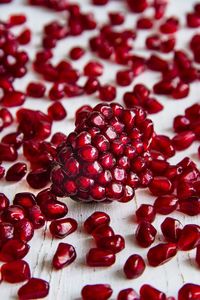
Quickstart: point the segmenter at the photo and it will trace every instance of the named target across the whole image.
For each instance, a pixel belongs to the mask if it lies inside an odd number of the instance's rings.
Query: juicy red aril
[[[10,204],[9,200],[5,195],[4,193],[0,193],[0,213],[2,213],[7,207],[8,209],[9,204]]]
[[[8,127],[11,123],[12,125],[13,119],[13,117],[9,110],[5,108],[1,108],[0,111],[0,120],[2,120],[3,124],[2,123],[3,127]]]
[[[27,192],[20,192],[22,193],[17,193],[14,198],[13,203],[13,204],[21,206],[24,208],[27,208],[31,207],[36,204],[36,202],[34,194]]]
[[[84,300],[106,300],[110,298],[113,292],[113,291],[110,285],[106,284],[96,284],[94,285],[88,285],[84,286],[84,287],[81,292],[82,298]]]
[[[148,247],[154,242],[157,231],[151,223],[144,221],[138,225],[138,226],[135,233],[135,237],[138,243],[141,247]]]
[[[176,244],[172,243],[166,243],[164,244],[159,244],[155,246],[150,249],[149,250],[147,254],[148,261],[150,265],[155,267],[165,263],[175,256],[177,252],[177,248]]]
[[[0,247],[8,240],[13,238],[14,236],[14,226],[10,223],[5,222],[1,222],[0,225]]]
[[[35,278],[30,278],[27,282],[27,283],[22,286],[18,291],[18,296],[20,300],[34,299],[43,298],[49,295],[49,283],[46,281],[41,279]]]
[[[15,223],[23,219],[24,219],[25,215],[25,213],[22,207],[15,205],[10,205],[9,207],[5,209],[2,215],[2,218],[5,219],[6,222]]]
[[[193,300],[197,300],[199,299],[200,291],[200,285],[189,283],[187,284],[186,284],[179,290],[178,295],[178,300],[188,300],[192,299]]]
[[[26,92],[28,96],[35,98],[40,98],[44,97],[44,96],[46,89],[45,85],[41,83],[37,82],[30,82],[27,87]]]
[[[85,50],[81,47],[75,47],[71,49],[69,55],[72,60],[77,60],[81,58],[85,53]]]
[[[84,92],[85,90],[86,94],[90,94],[88,95],[95,93],[97,91],[98,91],[100,85],[99,81],[95,78],[91,77],[89,77],[84,86]]]
[[[14,15],[11,15],[9,19],[9,25],[12,26],[21,25],[25,23],[27,19],[25,15],[23,14],[18,14]]]
[[[104,267],[113,265],[115,262],[115,256],[114,252],[113,252],[109,250],[95,248],[91,248],[86,257],[86,262],[88,266],[95,267]]]
[[[67,214],[68,210],[68,209],[65,203],[58,201],[47,201],[49,202],[45,202],[40,205],[41,210],[44,215],[48,221],[49,220],[50,220],[62,218]]]
[[[133,79],[133,72],[130,70],[121,70],[123,71],[118,71],[116,74],[116,81],[119,86],[126,86],[130,85]]]
[[[22,260],[16,260],[16,261],[5,263],[1,268],[1,272],[3,280],[10,283],[17,283],[22,282],[29,279],[31,274],[30,273],[30,269],[28,263]]]
[[[131,11],[135,13],[140,13],[147,9],[148,5],[148,2],[146,0],[142,0],[138,2],[137,0],[127,0],[127,4],[128,4]]]
[[[53,237],[61,238],[61,239],[74,232],[77,228],[77,223],[74,219],[70,218],[66,218],[64,219],[56,220],[52,221],[49,227],[51,233]]]
[[[195,13],[188,13],[186,17],[187,21],[187,26],[191,28],[196,28],[200,27],[200,15],[199,15]]]
[[[31,40],[31,31],[28,27],[27,29],[25,29],[21,32],[17,38],[18,42],[22,45],[27,45]]]
[[[24,103],[26,98],[24,94],[22,92],[16,91],[11,91],[13,92],[6,93],[2,99],[2,104],[6,107],[11,107],[20,106]]]
[[[121,251],[125,248],[125,242],[124,238],[120,235],[113,235],[115,236],[103,237],[97,240],[97,246],[102,249],[105,249],[110,250],[115,253],[117,253]]]
[[[14,161],[16,160],[18,155],[17,151],[14,146],[8,144],[0,143],[0,160],[3,161]]]
[[[156,214],[154,207],[151,205],[146,204],[142,204],[137,210],[136,213],[136,217],[138,222],[142,221],[146,221],[151,223],[152,222],[154,221]]]
[[[177,244],[179,249],[183,251],[192,250],[190,249],[196,248],[199,244],[200,246],[200,226],[191,224],[184,226],[184,228],[183,228],[179,239]]]
[[[65,93],[64,92],[64,85],[61,83],[55,83],[51,88],[49,92],[49,98],[52,100],[59,100],[63,98]]]
[[[103,73],[103,65],[100,63],[96,61],[90,61],[89,64],[88,62],[84,68],[84,74],[85,76],[94,77],[101,76]]]
[[[0,261],[7,262],[14,261],[18,259],[23,259],[21,258],[25,257],[29,250],[30,246],[27,244],[26,244],[19,240],[15,239],[10,239],[12,240],[8,240],[2,247],[0,251]]]
[[[174,118],[173,127],[176,133],[177,132],[181,132],[189,129],[190,124],[190,120],[187,117],[183,116],[177,116]]]
[[[32,171],[28,174],[26,179],[28,183],[31,187],[35,189],[39,189],[45,187],[49,182],[49,171],[44,168],[40,168]]]
[[[10,133],[4,136],[1,141],[2,143],[11,145],[15,147],[15,149],[19,149],[21,146],[22,145],[24,136],[23,133],[15,132],[11,133]]]
[[[124,23],[125,19],[124,15],[120,12],[119,11],[117,12],[111,12],[108,14],[110,22],[113,26],[116,25],[120,25]]]
[[[176,243],[179,239],[181,234],[182,228],[182,224],[177,220],[173,218],[168,217],[162,222],[161,226],[161,230],[163,235],[168,242]]]
[[[195,133],[191,131],[185,131],[180,133],[175,136],[174,137],[172,140],[174,146],[176,150],[180,150],[179,151],[187,149],[193,142],[195,139]]]
[[[172,97],[175,99],[181,99],[187,97],[189,93],[190,89],[188,84],[187,83],[179,82],[175,88],[173,89],[172,93]]]
[[[146,284],[144,285],[140,288],[140,300],[165,300],[167,299],[166,295],[162,292],[149,285]]]
[[[67,113],[63,105],[59,102],[56,102],[52,104],[48,109],[48,114],[53,120],[58,121],[62,120],[66,117]]]
[[[53,267],[57,269],[62,269],[62,268],[67,266],[73,262],[76,258],[76,252],[73,246],[69,244],[65,243],[60,243],[54,255],[53,260]]]
[[[42,212],[41,211],[40,207],[37,205],[35,205],[31,207],[28,210],[28,217],[32,223],[35,229],[37,229],[43,227],[45,223],[45,218]]]
[[[178,210],[185,214],[186,214],[190,216],[195,216],[200,214],[200,197],[196,196],[194,196],[184,200],[180,201],[179,204],[179,208]]]
[[[154,177],[149,186],[149,190],[150,190],[152,194],[158,196],[168,194],[172,191],[172,184],[169,179],[165,177],[157,176],[158,177]]]
[[[169,214],[175,210],[177,210],[176,209],[178,205],[178,199],[173,195],[165,195],[157,197],[154,203],[154,207],[157,213],[163,214],[164,215]]]
[[[172,17],[168,18],[162,25],[161,23],[160,30],[161,32],[167,34],[171,34],[176,32],[179,28],[179,21],[178,19],[174,17]]]
[[[6,176],[6,180],[9,181],[19,181],[26,175],[27,169],[27,165],[25,163],[21,163],[19,162],[15,164],[10,167],[7,171]]]
[[[116,97],[116,88],[114,86],[110,85],[104,85],[99,87],[99,96],[100,100],[107,102],[113,101]]]
[[[142,257],[136,254],[134,254],[129,257],[126,262],[123,269],[125,274],[128,279],[134,279],[142,275],[146,267],[145,263]]]
[[[19,221],[15,224],[14,225],[14,234],[15,238],[16,238],[26,243],[30,240],[31,240],[34,234],[34,227],[36,228],[40,228],[38,227],[33,225],[34,223],[33,221],[33,223],[27,219],[25,218]]]
[[[128,289],[121,290],[118,295],[117,298],[117,300],[139,300],[139,295],[131,288],[126,288]]]
[[[89,217],[85,220],[84,224],[84,228],[86,232],[90,234],[91,233],[99,226],[104,225],[109,225],[110,221],[110,219],[109,215],[103,212],[98,211],[96,212],[95,212]]]
[[[138,29],[149,29],[153,27],[153,21],[149,18],[145,17],[141,17],[137,20],[137,24],[136,25]]]
[[[97,241],[102,238],[109,237],[110,237],[114,236],[114,232],[112,228],[110,226],[106,225],[102,225],[97,227],[92,231],[91,235],[92,233],[93,238]]]

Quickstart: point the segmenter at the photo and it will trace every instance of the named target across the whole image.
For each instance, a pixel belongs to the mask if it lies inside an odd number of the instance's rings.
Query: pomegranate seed
[[[84,88],[84,92],[85,90],[86,94],[90,94],[88,95],[95,93],[97,91],[98,91],[100,85],[98,80],[96,78],[90,77],[89,77],[85,84]]]
[[[123,268],[125,274],[128,279],[133,279],[137,278],[142,275],[146,267],[145,263],[142,257],[136,254],[132,255],[127,259],[127,260],[124,266],[124,270]]]
[[[146,221],[152,223],[154,221],[156,214],[154,207],[151,205],[146,204],[142,204],[138,209],[136,212],[137,221],[139,222],[144,221]]]
[[[115,262],[115,256],[114,252],[113,252],[109,250],[95,248],[91,248],[86,257],[86,262],[88,266],[95,267],[104,267],[113,265]]]
[[[154,177],[149,186],[149,189],[153,195],[158,195],[158,196],[167,194],[171,192],[172,190],[172,184],[168,178],[160,176],[156,176],[158,177]]]
[[[121,290],[118,295],[117,300],[139,300],[139,295],[131,288],[126,288],[128,289]]]
[[[101,76],[103,73],[103,65],[100,63],[96,61],[91,61],[87,63],[84,68],[84,74],[85,76],[94,77]]]
[[[67,206],[63,202],[57,201],[46,201],[48,202],[41,203],[40,207],[42,212],[47,220],[50,220],[62,218],[67,214],[68,210]]]
[[[188,13],[186,16],[187,22],[187,26],[191,28],[196,28],[200,27],[200,16],[198,14],[194,13]]]
[[[198,300],[200,291],[200,285],[189,283],[187,284],[186,284],[179,290],[178,295],[178,300],[187,300],[191,299]]]
[[[174,137],[172,140],[173,144],[177,151],[178,150],[180,151],[186,149],[192,144],[195,139],[195,134],[191,131],[185,131],[180,133],[175,136]]]
[[[77,228],[77,223],[74,219],[70,218],[65,218],[67,219],[64,219],[52,221],[49,228],[52,235],[53,236],[61,239],[74,232]]]
[[[166,20],[165,21],[160,27],[160,31],[165,34],[172,34],[178,31],[179,27],[179,21],[178,19],[174,17],[171,17]]]
[[[5,263],[1,268],[2,277],[6,282],[13,283],[17,283],[22,282],[29,279],[30,277],[30,269],[28,263],[22,260],[16,260],[16,261]]]
[[[31,240],[34,234],[34,228],[40,228],[36,226],[35,225],[33,220],[33,223],[28,220],[28,219],[25,218],[19,221],[15,224],[14,225],[14,233],[15,237],[25,243],[26,243]],[[31,219],[31,214],[30,217]]]
[[[92,234],[93,238],[97,241],[98,241],[103,238],[109,237],[113,237],[114,236],[114,232],[112,228],[110,226],[106,225],[103,225],[99,226],[94,229],[91,234]]]
[[[20,192],[22,193],[17,193],[14,198],[13,203],[13,204],[21,206],[24,208],[27,208],[31,207],[36,204],[36,202],[34,194],[27,192]]]
[[[18,155],[17,151],[13,146],[8,144],[0,143],[0,160],[3,161],[14,161],[16,160]]]
[[[89,217],[85,220],[84,224],[84,228],[86,232],[90,234],[98,227],[102,225],[109,225],[110,223],[110,218],[106,213],[97,211],[98,212],[95,212]]]
[[[110,1],[108,0],[92,0],[92,3],[95,5],[105,5]],[[89,300],[89,299],[88,298],[88,300]]]
[[[19,181],[26,175],[27,169],[27,165],[25,163],[21,163],[19,162],[15,164],[10,167],[7,171],[6,176],[6,180],[9,181]]]
[[[19,15],[15,14],[17,15],[11,15],[9,19],[9,25],[12,26],[21,25],[25,23],[27,19],[26,20],[26,16],[23,14],[17,14]]]
[[[99,87],[99,96],[100,100],[108,102],[113,101],[116,97],[116,88],[114,86],[110,85],[104,85]]]
[[[172,97],[175,99],[181,99],[187,97],[189,93],[189,85],[187,83],[179,82],[172,92]]]
[[[58,246],[58,247],[53,258],[53,267],[57,269],[62,269],[62,268],[67,266],[73,262],[76,258],[76,252],[73,246],[69,244],[65,243],[60,243]]]
[[[116,81],[118,85],[123,86],[127,86],[131,84],[133,79],[133,72],[130,70],[121,70],[123,71],[118,71],[116,75]]]
[[[5,173],[5,168],[2,166],[0,166],[0,179],[4,177]]]
[[[2,143],[11,145],[15,147],[17,149],[19,149],[21,146],[22,145],[24,136],[23,133],[13,132],[14,133],[10,133],[4,136],[1,141]]]
[[[45,85],[41,83],[37,82],[30,82],[27,87],[27,90],[26,91],[28,96],[35,98],[40,98],[44,97],[44,96],[46,89]]]
[[[81,47],[75,47],[71,49],[69,55],[72,60],[77,60],[81,58],[85,53],[85,50]]]
[[[148,2],[146,0],[142,0],[139,2],[136,0],[127,0],[127,4],[128,4],[131,11],[135,13],[140,13],[147,9],[148,5]]]
[[[43,227],[45,223],[45,218],[41,211],[40,207],[37,205],[35,205],[31,207],[28,210],[28,214],[29,218],[33,225],[35,229],[37,229]]]
[[[95,285],[88,285],[84,286],[84,287],[81,292],[82,298],[84,300],[106,300],[110,298],[113,292],[113,291],[110,285],[106,284],[97,284]]]
[[[4,222],[1,222],[0,225],[0,247],[7,241],[11,239],[13,239],[14,235],[14,226],[12,224]]]
[[[163,235],[168,242],[176,243],[179,239],[182,231],[182,225],[178,220],[168,217],[162,222],[161,226],[161,230]]]
[[[115,236],[103,237],[97,240],[97,244],[98,248],[110,250],[114,253],[117,253],[121,251],[125,248],[125,242],[124,238],[120,235],[113,235]]]
[[[191,250],[192,249],[197,247],[200,243],[200,227],[197,225],[189,224],[183,227],[185,228],[182,229],[180,237],[178,241],[178,248],[183,251]]]
[[[53,120],[58,121],[63,120],[66,116],[67,114],[65,109],[61,103],[60,102],[56,102],[52,104],[48,109],[48,114]]]
[[[30,246],[27,244],[26,244],[19,240],[15,239],[10,239],[4,244],[0,251],[0,261],[7,262],[14,261],[18,259],[21,259],[26,256],[29,250]]]
[[[140,299],[143,300],[147,300],[145,299],[152,300],[165,300],[167,299],[165,294],[162,292],[147,284],[143,285],[140,289]]]
[[[3,126],[4,128],[9,126],[11,125],[13,121],[13,117],[9,110],[5,108],[1,108],[0,111],[0,120],[2,120],[3,124]]]
[[[167,61],[166,61],[158,56],[154,55],[151,55],[147,62],[148,68],[153,71],[162,72],[166,71],[168,67],[168,65]],[[158,90],[157,88],[156,90],[154,85],[154,91],[155,93],[157,89]],[[162,90],[164,89],[163,87]],[[172,86],[172,83],[171,84]]]
[[[145,248],[148,247],[154,242],[157,231],[151,223],[144,221],[138,225],[138,226],[136,230],[135,235],[136,240],[140,246]]]
[[[5,209],[9,207],[10,201],[9,200],[4,193],[0,193],[0,213],[2,213]]]
[[[18,296],[20,300],[34,299],[43,298],[49,295],[49,283],[46,281],[41,279],[35,278],[30,278],[27,283],[22,286],[18,291]]]
[[[194,197],[191,197],[186,200],[181,201],[179,204],[179,211],[190,216],[195,216],[200,214],[200,199],[197,195],[197,197],[193,196]]]
[[[19,43],[19,44],[24,45],[26,45],[30,43],[31,39],[31,31],[28,27],[27,29],[23,30],[19,35],[17,38],[17,39]]]
[[[149,250],[147,254],[148,261],[150,265],[155,267],[165,263],[175,256],[177,252],[177,248],[176,244],[172,243],[167,243],[163,244],[159,244],[150,249]]]
[[[125,20],[125,19],[124,15],[120,12],[119,11],[117,12],[111,12],[108,14],[110,22],[113,25],[111,26],[119,25],[123,24]]]
[[[177,210],[176,209],[178,205],[178,199],[173,195],[165,195],[157,197],[154,203],[154,207],[157,213],[164,214],[164,215],[169,214],[175,210]]]
[[[17,91],[11,91],[13,92],[6,93],[3,98],[2,100],[2,104],[6,107],[11,107],[20,106],[24,103],[26,98],[24,93]]]
[[[153,22],[150,18],[144,17],[140,17],[137,21],[136,25],[138,29],[151,29],[153,26]]]
[[[45,187],[49,182],[49,172],[45,168],[41,168],[33,171],[29,172],[26,179],[28,183],[31,187],[35,189],[39,189]]]
[[[3,219],[5,219],[6,222],[15,223],[23,219],[24,219],[25,215],[25,213],[22,207],[15,205],[10,205],[9,207],[5,209],[2,215]]]

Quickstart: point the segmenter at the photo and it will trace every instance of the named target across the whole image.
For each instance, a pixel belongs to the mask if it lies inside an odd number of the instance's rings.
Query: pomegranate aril
[[[75,47],[71,49],[69,55],[72,60],[77,60],[81,58],[85,53],[85,50],[81,47]]]
[[[84,224],[84,228],[86,232],[90,234],[91,233],[99,226],[104,225],[109,225],[110,221],[110,218],[106,213],[98,211],[96,212],[95,212],[89,217],[85,220]]]
[[[21,25],[25,23],[27,19],[25,15],[23,14],[14,14],[16,15],[11,15],[9,18],[9,25],[12,26]]]
[[[116,74],[116,81],[119,86],[127,86],[131,84],[133,79],[133,72],[130,70],[121,70],[123,71],[118,71]]]
[[[187,25],[188,27],[192,28],[196,28],[200,27],[200,15],[199,15],[195,13],[189,13],[186,15]]]
[[[113,230],[110,226],[106,225],[102,225],[97,227],[92,231],[91,235],[92,233],[93,238],[97,241],[98,241],[103,238],[107,237],[111,237],[114,236],[114,232]]]
[[[143,285],[140,289],[140,300],[165,300],[167,299],[166,295],[162,292],[151,286],[147,284]]]
[[[116,88],[114,86],[110,85],[103,85],[99,87],[99,96],[100,100],[107,102],[109,102],[113,101],[116,97]]]
[[[73,246],[69,244],[65,243],[60,243],[54,255],[53,260],[53,267],[56,269],[62,269],[62,268],[67,266],[71,264],[76,258],[76,252]]]
[[[91,249],[90,249],[88,253],[87,252],[86,261],[87,265],[93,267],[104,267],[113,265],[115,262],[115,253],[110,250],[94,248],[93,248]]]
[[[100,63],[96,61],[91,61],[87,63],[84,68],[84,74],[85,76],[94,77],[101,76],[103,73],[103,65]]]
[[[172,140],[174,146],[176,150],[180,150],[179,151],[187,149],[193,142],[195,140],[195,136],[194,132],[190,131],[184,131],[180,133],[179,133],[175,136],[174,137]]]
[[[125,19],[124,15],[120,12],[119,11],[117,12],[111,12],[108,14],[110,22],[113,25],[111,26],[119,25],[123,24],[125,20]]]
[[[185,225],[181,232],[180,236],[178,240],[178,244],[177,245],[179,249],[183,251],[187,251],[196,248],[199,244],[200,246],[200,226],[191,224],[187,224],[189,225]]]
[[[29,279],[31,274],[30,273],[30,269],[28,263],[22,260],[16,260],[16,261],[5,263],[1,268],[1,272],[3,280],[10,283],[17,283],[25,281]]]
[[[117,253],[121,251],[125,248],[125,242],[124,238],[120,235],[113,235],[115,236],[103,237],[97,240],[97,244],[98,248],[110,250],[115,253]]]
[[[45,85],[41,83],[37,82],[30,82],[27,87],[26,92],[28,96],[35,98],[40,98],[44,97],[44,96],[46,89]]]
[[[143,30],[147,29],[151,29],[153,26],[153,22],[150,18],[144,17],[140,17],[137,21],[136,25],[138,29],[145,29]]]
[[[33,223],[27,219],[25,218],[17,222],[14,226],[14,234],[15,238],[16,238],[26,243],[31,240],[34,234],[34,227],[36,228],[40,228],[38,227],[33,225],[34,223],[33,221]]]
[[[0,222],[0,247],[7,241],[11,239],[13,239],[14,235],[14,226],[10,223],[4,222]]]
[[[28,183],[32,188],[36,189],[40,189],[46,186],[49,182],[50,177],[49,172],[48,170],[44,168],[40,168],[32,171],[28,174],[26,179]]]
[[[31,39],[31,31],[28,27],[27,29],[25,29],[21,32],[17,38],[18,41],[20,45],[28,45],[26,44],[30,43]]]
[[[82,298],[84,300],[106,300],[110,298],[113,292],[113,291],[110,285],[106,284],[96,284],[94,285],[88,285],[84,286],[84,287],[81,292]]]
[[[148,6],[148,2],[146,0],[142,0],[138,2],[137,0],[128,0],[126,1],[131,11],[135,13],[141,13],[146,10]]]
[[[172,94],[172,98],[176,99],[180,99],[184,98],[188,96],[189,92],[190,91],[189,86],[188,84],[183,82],[179,82],[175,88],[173,89]]]
[[[154,177],[149,186],[149,189],[152,194],[158,196],[169,194],[172,192],[173,188],[173,186],[171,182],[168,178],[160,176],[156,176],[158,177]]]
[[[48,109],[48,114],[53,120],[58,121],[62,120],[66,117],[67,113],[63,105],[59,102],[56,102],[52,104]]]
[[[190,299],[197,300],[199,299],[200,289],[200,285],[189,283],[187,284],[186,284],[179,290],[178,295],[178,300],[188,300]]]
[[[142,204],[137,210],[136,213],[136,217],[138,222],[142,221],[146,221],[152,223],[154,221],[156,214],[156,212],[153,206],[151,205],[146,204]]]
[[[139,295],[131,288],[126,288],[128,289],[121,290],[118,295],[117,298],[117,300],[139,300]]]
[[[22,286],[18,291],[18,296],[20,300],[25,300],[43,298],[49,295],[49,284],[47,281],[37,278],[30,278],[27,282],[27,283]]]
[[[141,247],[145,247],[145,248],[150,246],[154,241],[157,233],[157,231],[151,223],[144,221],[138,225],[138,226],[135,233],[135,237],[137,241],[137,242]]]
[[[0,261],[7,262],[14,261],[18,259],[21,259],[26,256],[29,250],[30,246],[27,244],[26,244],[19,240],[15,239],[10,239],[3,245],[0,251]]]
[[[0,161],[14,161],[16,160],[18,155],[17,151],[14,146],[8,144],[2,143],[0,143]]]
[[[15,181],[15,182],[19,181],[26,175],[27,169],[27,165],[25,163],[21,163],[19,162],[15,164],[10,167],[7,171],[6,176],[6,180],[9,181]]]
[[[3,220],[7,221],[5,222],[15,223],[23,219],[24,219],[25,215],[25,212],[22,207],[15,205],[10,205],[9,207],[5,209],[2,215]]]
[[[142,275],[146,267],[145,263],[143,259],[140,255],[134,254],[129,257],[126,262],[123,269],[125,274],[128,279],[133,279],[137,278]]]
[[[40,207],[37,205],[35,205],[31,207],[28,210],[28,217],[31,222],[33,225],[35,229],[37,229],[43,227],[45,223],[45,218],[42,212],[41,211]]]
[[[74,219],[70,218],[66,218],[64,219],[56,220],[52,221],[49,228],[52,235],[53,236],[61,239],[74,232],[77,228],[77,223]]]
[[[164,23],[160,25],[160,31],[165,34],[172,34],[178,31],[179,27],[179,21],[178,19],[174,17],[169,17],[171,18],[166,19]]]
[[[40,206],[42,212],[47,220],[52,220],[62,218],[67,214],[68,210],[68,209],[65,203],[58,201],[49,201],[42,203]]]
[[[5,144],[8,144],[15,147],[15,149],[19,149],[21,146],[22,145],[24,136],[23,133],[15,132],[11,133],[10,133],[6,135],[2,138],[1,142]]]
[[[36,204],[36,202],[34,194],[27,192],[20,192],[22,193],[17,193],[14,198],[13,203],[13,204],[21,206],[26,209],[27,208],[31,207]]]
[[[84,92],[85,90],[86,94],[90,94],[88,95],[95,93],[97,91],[98,91],[100,85],[99,81],[95,78],[91,77],[89,77],[86,82],[84,86]]]
[[[161,229],[162,233],[166,240],[170,242],[175,243],[179,240],[182,230],[182,224],[176,219],[169,217],[168,217],[162,222],[161,227]]]
[[[178,205],[178,200],[175,195],[165,195],[157,197],[154,203],[154,207],[157,213],[163,214],[164,215],[169,214],[176,210],[176,209]]]
[[[25,94],[21,93],[23,92],[15,91],[11,91],[13,92],[6,93],[3,98],[2,101],[3,106],[7,107],[11,107],[20,106],[24,103],[26,98]]]
[[[10,201],[9,200],[4,193],[0,193],[0,213],[2,213],[5,209],[9,207]]]
[[[167,243],[163,244],[159,244],[149,249],[149,250],[147,254],[148,261],[150,265],[155,267],[165,263],[175,256],[177,252],[177,248],[176,244],[172,243]]]
[[[178,210],[181,212],[190,216],[196,216],[200,214],[200,197],[196,196],[194,196],[184,200],[183,200],[179,202],[179,206]]]

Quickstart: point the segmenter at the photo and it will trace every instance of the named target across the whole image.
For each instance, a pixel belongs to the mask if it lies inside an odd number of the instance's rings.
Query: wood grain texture
[[[134,219],[134,213],[141,203],[152,203],[154,199],[146,190],[136,191],[136,196],[134,200],[126,204],[113,203],[108,205],[82,205],[67,199],[63,199],[67,204],[69,208],[68,216],[76,219],[79,224],[78,231],[67,237],[62,241],[72,244],[77,250],[77,260],[70,266],[60,271],[53,271],[51,261],[60,240],[52,239],[48,229],[49,223],[44,229],[36,231],[33,239],[30,244],[31,250],[25,259],[29,262],[33,276],[42,278],[50,282],[50,289],[49,300],[80,300],[80,291],[85,284],[110,283],[114,291],[112,299],[116,299],[117,292],[124,288],[133,287],[138,291],[140,286],[146,282],[164,291],[170,296],[176,296],[179,288],[186,282],[200,283],[200,273],[194,261],[195,251],[181,252],[167,264],[156,268],[147,267],[144,274],[139,278],[134,280],[126,280],[121,269],[130,254],[139,253],[146,259],[147,250],[137,246],[134,239],[134,233],[136,226]],[[82,224],[87,217],[96,210],[106,211],[111,217],[111,224],[115,231],[125,237],[126,243],[126,249],[118,254],[115,265],[110,268],[90,268],[85,265],[85,255],[94,244],[91,238],[83,232]],[[57,18],[57,14],[50,11],[27,6],[23,0],[15,0],[12,4],[0,6],[0,18],[4,20],[12,13],[26,13],[28,17],[28,25],[33,31],[33,40],[26,48],[32,61],[35,51],[39,48],[41,36],[41,27],[48,22]],[[177,101],[162,97],[158,97],[165,107],[164,111],[152,117],[157,132],[173,136],[172,126],[173,118],[178,114],[183,114],[185,108],[199,100],[200,90],[199,83],[193,83],[191,87],[191,93],[186,99]],[[95,105],[98,101],[94,97],[84,96],[80,98],[68,99],[61,101],[69,113],[66,120],[54,124],[52,132],[61,131],[68,133],[73,129],[73,118],[75,110],[83,104]],[[85,33],[80,37],[67,39],[60,42],[55,50],[55,62],[67,57],[68,52],[72,45],[81,45],[87,48],[87,38],[95,33]],[[107,20],[105,10],[125,10],[124,1],[111,1],[108,7],[95,8],[89,5],[87,0],[79,0],[85,11],[93,11],[99,21],[103,22]],[[192,10],[193,0],[171,0],[168,11],[168,15],[177,15],[184,25],[184,12]],[[25,180],[16,184],[8,184],[3,179],[0,183],[0,191],[5,193],[12,200],[16,192],[23,191],[34,191],[29,188]],[[17,290],[21,285],[0,284],[0,300],[16,299]],[[178,34],[177,49],[186,48],[194,31],[183,27]],[[188,150],[179,153],[171,159],[171,163],[176,163],[188,154],[198,163],[197,150],[198,143],[194,143]],[[134,84],[143,82],[151,88],[159,78],[156,73],[146,72],[135,79]],[[109,63],[105,64],[105,73],[100,82],[113,82],[115,72],[123,67]],[[46,111],[51,102],[46,99],[40,100],[28,99],[24,106],[30,108]],[[149,55],[144,48],[144,40],[148,33],[142,31],[134,44],[135,54]],[[188,217],[178,213],[171,214],[184,224],[191,223],[200,224],[200,219],[196,217]],[[31,72],[24,78],[16,81],[15,87],[23,90],[31,79],[39,79]],[[84,65],[92,56],[89,51],[80,61],[74,62],[74,66],[81,70]],[[137,17],[129,14],[125,26],[133,28]],[[133,86],[126,88],[119,88],[117,99],[120,103],[125,90],[131,90]],[[154,224],[158,230],[165,216],[158,216]],[[155,244],[163,240],[159,231]],[[14,129],[16,124],[12,128],[6,129],[1,136]],[[21,28],[15,28],[15,32],[20,32]],[[20,160],[25,160],[20,153]],[[16,108],[11,110],[15,112]]]

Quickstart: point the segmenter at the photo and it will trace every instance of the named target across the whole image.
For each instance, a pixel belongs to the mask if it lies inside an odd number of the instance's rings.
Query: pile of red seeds
[[[157,238],[159,229],[152,224],[158,214],[168,215],[176,211],[191,217],[200,215],[200,171],[196,163],[187,156],[175,163],[171,162],[177,152],[185,150],[200,139],[200,102],[188,106],[183,115],[176,115],[173,124],[168,124],[176,131],[173,137],[159,134],[153,127],[153,122],[148,118],[148,114],[156,114],[163,110],[165,105],[159,101],[160,94],[177,102],[181,106],[180,100],[189,97],[193,84],[199,84],[200,76],[200,36],[196,31],[188,42],[188,51],[177,48],[177,35],[183,26],[177,17],[166,15],[167,0],[128,0],[123,3],[126,13],[137,14],[136,28],[124,26],[127,15],[117,11],[109,11],[106,24],[99,23],[95,15],[77,4],[70,3],[66,0],[31,0],[26,2],[36,8],[46,7],[65,17],[62,21],[58,18],[44,26],[40,31],[42,35],[40,46],[32,61],[23,46],[30,44],[33,37],[31,29],[26,25],[27,17],[22,14],[11,15],[7,20],[0,20],[0,129],[2,137],[0,143],[0,178],[3,185],[23,180],[26,175],[26,182],[32,189],[41,190],[37,194],[26,191],[18,192],[9,200],[4,193],[0,193],[0,261],[4,263],[1,267],[1,280],[11,283],[26,282],[19,288],[18,295],[19,299],[34,299],[46,297],[49,293],[49,282],[32,275],[29,265],[24,259],[30,250],[29,242],[33,237],[35,229],[43,228],[50,220],[49,231],[53,238],[62,239],[77,230],[78,223],[75,219],[66,216],[69,209],[60,197],[69,197],[78,202],[127,202],[132,200],[136,189],[146,188],[156,198],[153,203],[142,203],[135,212],[135,218],[138,225],[134,234],[135,240],[139,247],[148,248],[147,259],[149,266],[156,267],[168,262],[180,251],[189,251],[194,249],[196,265],[200,268],[200,226],[191,222],[183,226],[178,218],[167,216],[160,225],[162,236],[156,245],[151,246]],[[117,254],[125,248],[126,240],[122,235],[114,232],[109,215],[97,210],[83,223],[86,233],[92,235],[95,245],[86,254],[86,266],[91,267],[107,267],[113,265],[117,258]],[[52,132],[53,122],[64,120],[68,114],[66,107],[61,100],[74,97],[88,97],[88,102],[76,111],[74,132]],[[138,293],[131,288],[120,291],[117,300],[147,300],[176,299],[145,283]],[[57,270],[71,265],[77,256],[76,248],[67,242],[58,243],[57,249],[52,259],[52,267]],[[134,279],[142,275],[148,266],[143,257],[135,253],[133,248],[133,254],[126,258],[122,269],[125,278]],[[81,292],[83,300],[100,300],[109,299],[113,292],[109,284],[99,284],[84,286]],[[190,282],[183,285],[178,292],[178,300],[200,300],[200,285]],[[77,39],[77,45],[68,52],[68,59],[64,58],[54,63],[54,51],[60,40]],[[200,6],[198,2],[186,15],[185,22],[189,28],[200,28]],[[156,72],[158,80],[151,89],[141,83],[135,85],[134,80],[141,74],[149,71]],[[148,56],[135,53],[134,43],[142,31],[147,31],[148,35],[144,41]],[[24,90],[17,90],[15,82],[30,72],[31,67],[37,75],[37,80],[29,82]],[[101,78],[105,71],[106,64],[115,64],[122,67],[114,74],[112,82],[104,82]],[[87,32],[92,32],[87,42],[88,48],[78,45],[78,36]],[[80,69],[75,67],[74,62],[91,53],[93,57]],[[123,87],[134,85],[123,90],[123,106],[116,102],[108,103],[118,98],[119,87]],[[52,102],[46,111],[37,110],[45,96]],[[92,0],[91,3],[99,9],[113,0]],[[0,0],[0,6],[8,5],[13,0]],[[35,109],[27,108],[26,103],[30,98]],[[94,106],[91,97],[96,98],[103,102]],[[200,146],[195,152],[200,159]],[[20,33],[15,33],[16,27],[20,29]],[[145,15],[149,9],[153,13]],[[166,58],[163,54],[171,55]]]

